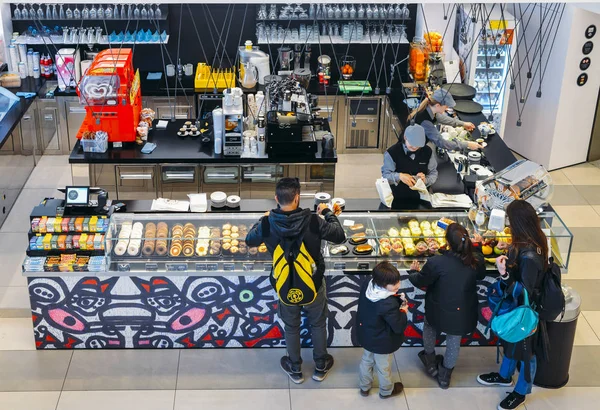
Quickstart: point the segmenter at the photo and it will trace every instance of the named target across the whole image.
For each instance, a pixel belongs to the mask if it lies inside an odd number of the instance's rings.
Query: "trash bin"
[[[563,288],[565,295],[565,312],[562,318],[559,316],[555,321],[547,322],[547,328],[550,345],[549,360],[546,361],[538,357],[536,374],[534,380],[534,385],[545,388],[560,388],[567,384],[569,377],[569,371],[578,317],[580,313],[581,305],[581,297],[576,291],[570,288]]]

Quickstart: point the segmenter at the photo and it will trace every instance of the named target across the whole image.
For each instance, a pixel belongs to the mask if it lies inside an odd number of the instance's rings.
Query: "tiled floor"
[[[406,386],[405,394],[390,400],[379,400],[375,388],[367,399],[357,394],[357,368],[361,353],[360,349],[330,349],[337,363],[324,384],[315,383],[308,376],[312,369],[311,351],[304,351],[306,382],[299,386],[291,384],[278,367],[282,349],[153,351],[132,350],[102,351],[35,351],[31,323],[26,281],[20,274],[20,264],[24,256],[28,214],[43,197],[57,194],[56,188],[70,183],[70,170],[65,156],[47,156],[41,160],[0,232],[0,394],[0,410],[99,410],[112,409],[179,410],[206,409],[291,410],[308,408],[316,410],[419,409],[494,409],[508,389],[481,388],[475,381],[475,374],[497,368],[495,348],[465,347],[453,376],[452,389],[443,392],[423,372],[417,356],[418,348],[402,348],[396,353],[393,365],[396,380],[401,380]],[[568,386],[558,390],[535,389],[525,405],[528,410],[564,409],[597,409],[600,396],[600,246],[600,164],[586,164],[552,172],[555,189],[552,203],[575,237],[566,283],[581,294],[583,312],[578,321]],[[380,175],[381,155],[341,155],[337,166],[336,195],[344,197],[377,197],[373,182]]]

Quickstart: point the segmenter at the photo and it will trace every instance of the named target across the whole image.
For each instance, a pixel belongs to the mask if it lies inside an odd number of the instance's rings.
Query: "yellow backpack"
[[[273,269],[272,273],[275,281],[275,289],[281,302],[288,306],[298,305],[300,306],[309,304],[313,302],[317,295],[317,291],[313,278],[313,274],[316,269],[315,263],[302,241],[287,241],[278,244],[273,253]]]

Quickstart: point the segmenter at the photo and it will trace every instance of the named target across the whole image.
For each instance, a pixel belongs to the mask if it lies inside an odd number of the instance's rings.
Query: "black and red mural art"
[[[121,277],[68,277],[29,278],[29,288],[36,347],[42,349],[165,348],[284,347],[283,326],[276,314],[278,301],[267,276],[224,276],[202,277],[175,276]],[[360,286],[369,275],[334,275],[326,277],[329,306],[329,345],[337,347],[358,346],[354,324]],[[421,335],[424,316],[424,292],[413,287],[403,274],[402,290],[409,299],[409,325],[406,331],[406,346],[422,345]],[[480,302],[479,322],[476,331],[463,339],[463,344],[478,345],[491,345],[496,342],[483,333],[491,313],[485,299],[487,286],[495,279],[490,277],[479,283],[478,290]],[[304,346],[311,346],[310,330],[305,321],[301,333]]]

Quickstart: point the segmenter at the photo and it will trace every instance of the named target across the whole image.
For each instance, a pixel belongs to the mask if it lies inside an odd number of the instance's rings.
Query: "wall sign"
[[[581,61],[579,66],[582,71],[584,71],[588,69],[591,63],[591,61],[589,57],[584,57]]]
[[[577,84],[578,86],[582,86],[586,84],[588,79],[588,75],[585,73],[583,73],[579,75],[577,79]]]
[[[583,54],[586,55],[590,54],[593,49],[593,45],[594,46],[592,41],[588,41],[583,45],[582,50]]]
[[[588,39],[589,39],[593,38],[596,33],[596,26],[592,24],[593,25],[588,26],[585,33],[585,37]]]

